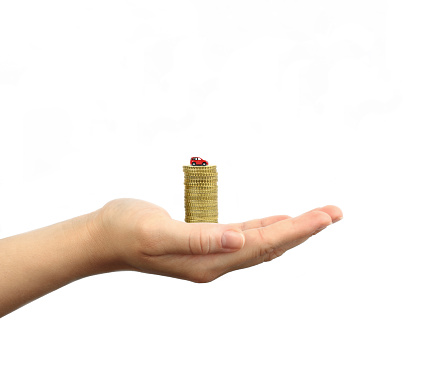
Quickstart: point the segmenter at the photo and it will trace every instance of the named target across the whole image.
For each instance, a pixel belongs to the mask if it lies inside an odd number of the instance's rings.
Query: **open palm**
[[[231,271],[256,265],[278,257],[288,250],[302,243],[321,230],[342,218],[342,212],[338,207],[330,205],[315,209],[293,218],[284,214],[234,224],[196,223],[186,223],[172,219],[166,210],[156,205],[142,200],[124,198],[111,201],[97,212],[95,227],[102,229],[103,236],[100,241],[105,249],[110,250],[111,260],[107,263],[120,269],[127,269],[179,278],[197,282],[209,282]]]

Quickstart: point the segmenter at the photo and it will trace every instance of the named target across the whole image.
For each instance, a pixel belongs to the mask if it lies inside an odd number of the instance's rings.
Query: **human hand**
[[[326,227],[342,218],[342,212],[338,207],[329,205],[312,210],[294,218],[284,215],[274,216],[233,224],[197,223],[186,223],[172,219],[166,210],[158,206],[142,200],[123,198],[108,202],[104,207],[93,213],[89,226],[90,231],[102,251],[100,264],[104,272],[115,270],[131,270],[174,277],[200,283],[209,282],[231,271],[248,267],[272,260],[305,241]]]

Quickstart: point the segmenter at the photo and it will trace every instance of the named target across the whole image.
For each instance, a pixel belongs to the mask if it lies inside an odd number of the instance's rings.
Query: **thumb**
[[[234,252],[244,247],[245,239],[243,232],[231,225],[207,223],[186,223],[174,220],[165,223],[162,230],[163,250],[164,253],[180,254],[207,254],[229,252]]]

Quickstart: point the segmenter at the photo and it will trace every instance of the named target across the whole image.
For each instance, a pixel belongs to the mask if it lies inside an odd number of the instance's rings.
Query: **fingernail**
[[[343,219],[342,215],[341,217],[336,218],[333,222],[334,223],[335,223]]]
[[[317,228],[316,233],[321,231],[327,228],[327,226],[324,226]]]
[[[244,244],[244,237],[241,233],[234,231],[226,231],[222,236],[222,246],[223,248],[234,249],[241,249]]]

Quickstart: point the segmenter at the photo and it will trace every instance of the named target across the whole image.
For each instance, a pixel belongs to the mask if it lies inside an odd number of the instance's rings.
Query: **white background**
[[[93,211],[116,197],[135,197],[166,207],[174,219],[183,220],[183,167],[192,155],[203,157],[219,168],[219,222],[233,222],[277,214],[298,215],[317,206],[335,204],[344,211],[344,219],[273,262],[226,275],[209,284],[196,284],[175,279],[125,272],[90,277],[64,287],[8,315],[0,321],[0,385],[446,385],[448,381],[448,298],[446,152],[448,64],[446,14],[443,1],[166,1],[0,1],[0,238],[7,237]]]

